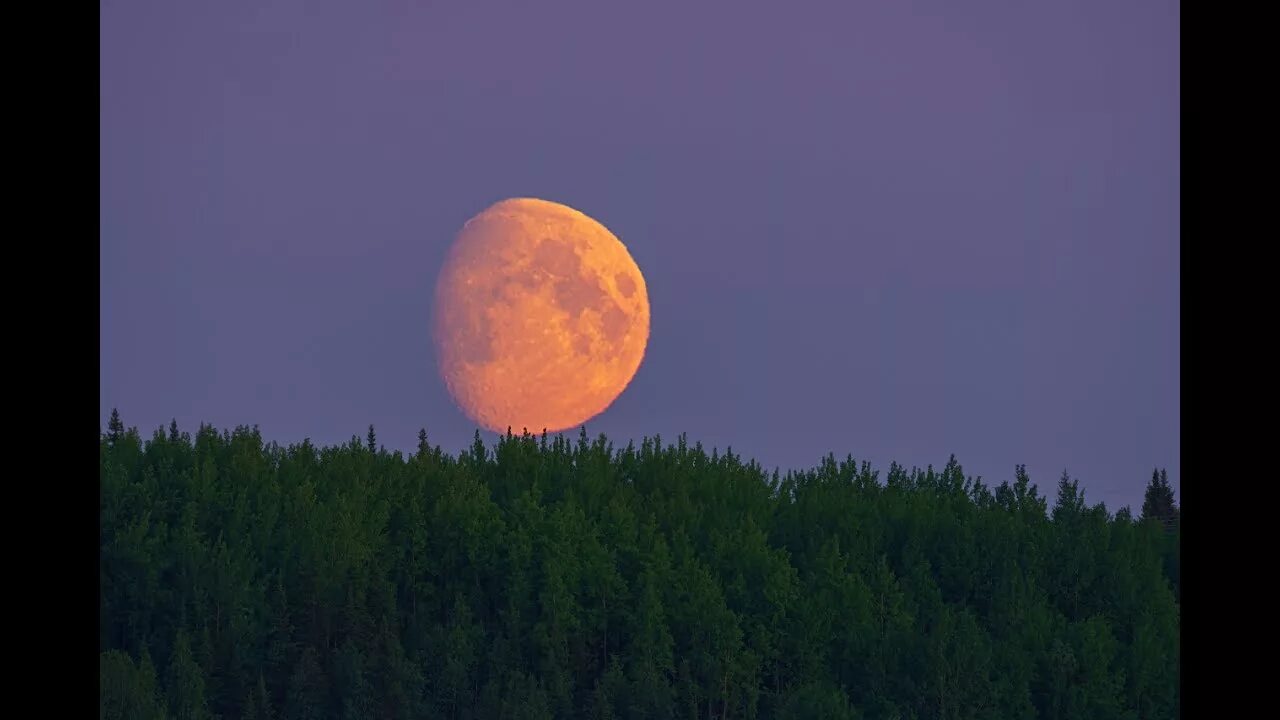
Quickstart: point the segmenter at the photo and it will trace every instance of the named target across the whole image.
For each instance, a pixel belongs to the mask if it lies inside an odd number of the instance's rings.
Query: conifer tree
[[[125,429],[119,414],[118,409],[113,408],[108,424],[108,430],[107,437],[109,446],[113,448],[124,434]]]
[[[136,666],[128,654],[118,650],[111,650],[100,654],[100,720],[160,720],[165,717],[164,707],[157,689],[154,669],[150,664],[150,658],[144,655],[141,667]]]
[[[1157,471],[1153,470],[1152,478],[1145,491],[1142,513],[1142,520],[1153,520],[1170,529],[1179,520],[1179,511],[1175,501],[1173,491],[1168,482],[1166,471],[1162,469]]]
[[[188,634],[185,628],[178,630],[174,643],[171,661],[169,667],[167,685],[170,714],[176,720],[207,720],[210,716],[205,690],[205,672],[194,659]]]

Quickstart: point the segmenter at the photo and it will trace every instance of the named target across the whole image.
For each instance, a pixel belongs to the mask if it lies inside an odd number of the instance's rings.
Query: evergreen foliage
[[[995,489],[965,475],[953,457],[941,471],[891,466],[883,481],[868,464],[828,456],[815,469],[778,475],[733,454],[654,438],[617,450],[604,439],[506,435],[490,448],[479,440],[456,458],[428,445],[425,430],[412,457],[378,448],[373,431],[338,447],[266,444],[254,427],[221,433],[203,425],[193,438],[171,426],[144,442],[115,415],[100,444],[101,520],[101,718],[577,718],[1077,718],[1129,720],[1178,717],[1177,507],[1162,472],[1153,479],[1140,521],[1087,502],[1065,472],[1051,508],[1021,468]]]

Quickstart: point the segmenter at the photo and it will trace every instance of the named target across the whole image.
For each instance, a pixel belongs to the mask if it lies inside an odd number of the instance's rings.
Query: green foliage
[[[1168,482],[1166,470],[1154,471],[1145,493],[1142,514],[1143,520],[1153,520],[1167,526],[1177,522],[1179,515],[1172,489]]]
[[[320,664],[318,653],[313,646],[308,645],[303,651],[288,682],[289,689],[285,706],[285,720],[326,720],[339,714],[335,710],[346,711],[344,698],[338,700],[339,708],[334,708],[329,693],[329,682]]]
[[[455,458],[428,444],[424,430],[411,457],[380,449],[373,433],[337,447],[267,445],[253,427],[220,433],[205,425],[192,437],[171,424],[144,442],[115,415],[100,441],[101,553],[100,718],[273,719],[559,717],[600,718],[1169,718],[1178,717],[1178,511],[1161,473],[1152,480],[1142,520],[1087,504],[1077,482],[1063,474],[1052,508],[1019,465],[1012,480],[990,490],[951,459],[940,472],[891,466],[883,479],[867,464],[827,457],[814,469],[779,476],[727,452],[653,438],[616,450],[604,439],[506,435],[492,448],[479,441]]]
[[[210,717],[205,694],[205,687],[208,670],[199,666],[194,659],[186,628],[180,628],[177,633],[173,648],[166,684],[168,692],[170,715],[177,720],[205,720]]]
[[[161,720],[166,717],[165,707],[159,692],[155,670],[148,655],[144,653],[140,663],[136,664],[128,654],[119,650],[111,650],[100,654],[100,720]]]

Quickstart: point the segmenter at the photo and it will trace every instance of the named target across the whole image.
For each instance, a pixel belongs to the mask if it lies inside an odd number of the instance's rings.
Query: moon
[[[555,432],[580,425],[604,411],[628,386],[642,362],[649,336],[650,311],[645,278],[623,243],[600,222],[566,205],[534,198],[511,198],[492,205],[466,223],[449,250],[435,288],[432,334],[440,374],[455,403],[475,422],[498,433],[508,429]]]

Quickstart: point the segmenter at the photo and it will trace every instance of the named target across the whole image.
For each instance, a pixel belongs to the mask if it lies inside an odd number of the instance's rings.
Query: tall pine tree
[[[1152,479],[1146,488],[1142,510],[1142,520],[1153,520],[1168,528],[1172,528],[1179,521],[1179,510],[1175,502],[1173,490],[1168,482],[1166,470],[1153,471]]]
[[[208,720],[210,716],[205,691],[205,672],[194,659],[188,634],[185,628],[178,630],[175,640],[167,678],[167,685],[170,713],[175,720]]]

